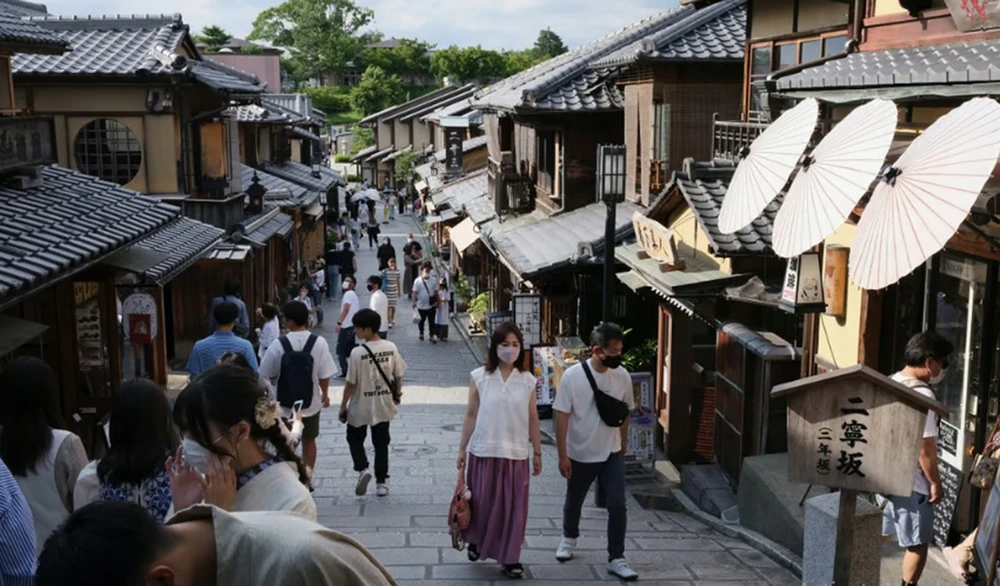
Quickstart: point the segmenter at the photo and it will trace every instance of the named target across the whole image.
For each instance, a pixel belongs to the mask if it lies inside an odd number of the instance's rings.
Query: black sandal
[[[467,544],[468,558],[470,562],[476,562],[480,560],[480,555],[478,551],[477,546],[473,544]]]
[[[524,571],[522,564],[519,563],[515,564],[505,565],[503,569],[503,573],[509,578],[514,579],[520,579],[523,577]]]

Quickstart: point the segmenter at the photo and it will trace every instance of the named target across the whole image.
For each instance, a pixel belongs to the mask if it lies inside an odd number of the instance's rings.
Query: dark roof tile
[[[318,177],[314,175],[312,167],[293,161],[288,161],[280,164],[265,163],[262,168],[265,172],[275,176],[298,184],[310,190],[325,193],[331,188],[337,185],[346,186],[346,182],[340,174],[325,165],[319,165]]]
[[[186,217],[181,217],[154,233],[141,239],[131,247],[168,254],[168,258],[148,269],[144,275],[161,286],[170,281],[192,264],[210,252],[215,245],[220,242],[225,232],[221,229]]]

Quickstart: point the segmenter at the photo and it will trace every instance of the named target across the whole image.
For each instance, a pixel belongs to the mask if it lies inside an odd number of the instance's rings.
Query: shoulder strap
[[[395,386],[383,370],[381,366],[378,362],[373,352],[367,344],[360,345],[364,348],[371,358],[379,373],[390,389],[391,390],[395,391]]]
[[[431,295],[429,288],[427,284],[426,279],[422,278],[421,277],[421,281],[423,285],[429,296]]]
[[[278,340],[282,347],[285,353],[290,353],[294,351],[287,336],[280,336]]]
[[[587,360],[580,361],[580,363],[585,373],[591,387],[594,393],[600,392],[595,379],[590,368]]]
[[[304,347],[303,348],[303,352],[312,354],[311,352],[318,338],[315,334],[310,334]]]

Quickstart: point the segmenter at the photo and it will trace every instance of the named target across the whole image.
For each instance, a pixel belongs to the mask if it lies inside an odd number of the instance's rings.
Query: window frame
[[[128,185],[142,174],[145,154],[143,142],[127,123],[113,116],[104,116],[91,119],[77,129],[72,142],[72,158],[76,169],[83,173],[120,186]],[[123,141],[124,149],[114,150],[107,146],[108,153],[104,154],[102,148],[117,141]],[[128,159],[121,167],[118,158],[123,156]],[[138,160],[132,161],[136,152]],[[130,176],[123,182],[126,173]]]

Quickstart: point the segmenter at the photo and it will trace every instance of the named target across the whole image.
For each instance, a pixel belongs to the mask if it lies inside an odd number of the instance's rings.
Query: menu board
[[[532,365],[533,373],[536,378],[536,384],[537,406],[553,405],[556,390],[555,384],[555,348],[551,347],[535,347],[532,352]]]
[[[934,515],[932,543],[939,548],[946,547],[952,523],[957,507],[963,480],[963,472],[938,458],[939,470],[943,491],[943,498],[934,508]]]
[[[631,463],[653,462],[655,458],[655,411],[654,378],[651,373],[632,373],[633,397],[635,405],[630,418],[628,444],[625,455],[625,461]]]
[[[535,294],[515,294],[511,302],[513,320],[520,329],[524,339],[524,344],[529,347],[542,343],[541,334],[541,295]]]

